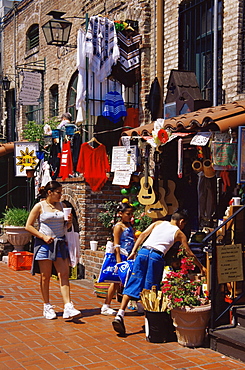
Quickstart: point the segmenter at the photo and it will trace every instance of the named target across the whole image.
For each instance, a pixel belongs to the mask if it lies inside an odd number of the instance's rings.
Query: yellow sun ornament
[[[26,167],[33,169],[35,169],[35,168],[37,164],[37,158],[35,154],[34,156],[34,150],[31,150],[29,153],[29,149],[27,146],[25,150],[26,151],[20,150],[20,156],[16,156],[16,158],[19,162],[16,163],[16,166],[21,166],[20,172],[23,172]]]

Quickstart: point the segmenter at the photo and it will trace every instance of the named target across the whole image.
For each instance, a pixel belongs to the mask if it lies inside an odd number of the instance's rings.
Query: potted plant
[[[202,290],[203,281],[190,275],[190,271],[194,270],[193,258],[186,256],[182,247],[177,255],[181,258],[180,265],[180,269],[176,271],[173,270],[167,273],[162,284],[162,289],[163,295],[169,299],[168,310],[171,310],[171,316],[173,320],[173,324],[176,328],[176,332],[178,343],[184,346],[191,347],[201,346],[204,340],[207,326],[210,316],[211,305],[208,298],[208,292]]]
[[[23,247],[29,242],[31,238],[31,234],[25,230],[25,226],[29,213],[26,209],[22,208],[9,208],[3,213],[3,217],[0,222],[3,224],[8,240],[14,247],[14,251],[23,251]]]

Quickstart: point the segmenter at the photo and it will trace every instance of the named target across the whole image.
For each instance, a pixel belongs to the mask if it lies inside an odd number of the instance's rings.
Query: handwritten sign
[[[245,278],[243,277],[242,254],[242,244],[235,244],[232,245],[217,246],[217,259],[218,281],[219,284],[237,281],[241,281]]]
[[[205,146],[208,142],[212,134],[211,132],[199,132],[193,137],[190,143],[190,145]]]
[[[115,185],[119,185],[128,186],[130,182],[131,177],[131,173],[128,171],[117,171],[117,169],[114,173],[114,176],[112,184]]]
[[[125,147],[119,146],[114,146],[112,152],[112,157],[111,170],[112,172],[119,171],[127,171],[131,173],[135,171],[136,171],[136,164],[137,160],[136,151],[136,146]]]

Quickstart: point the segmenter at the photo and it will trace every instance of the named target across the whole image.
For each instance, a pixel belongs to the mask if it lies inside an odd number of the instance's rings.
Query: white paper
[[[190,145],[204,146],[208,143],[210,138],[212,134],[211,132],[199,132],[201,133],[197,133],[192,139],[190,143]]]
[[[128,148],[121,146],[114,146],[112,152],[111,172],[120,171],[128,171],[131,173],[135,171],[136,171],[137,158],[136,155],[136,146],[130,146],[130,148]]]
[[[122,185],[126,186],[129,185],[131,177],[131,173],[128,171],[117,171],[117,169],[114,173],[114,176],[112,184],[115,185]]]

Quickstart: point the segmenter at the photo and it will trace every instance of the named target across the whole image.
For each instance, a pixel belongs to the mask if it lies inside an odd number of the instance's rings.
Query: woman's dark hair
[[[55,180],[51,180],[53,181],[49,181],[45,186],[46,187],[43,187],[39,188],[39,193],[38,197],[41,198],[46,198],[49,190],[53,192],[54,191],[59,188],[63,186],[57,181]]]
[[[126,211],[128,209],[132,209],[133,211],[134,207],[128,202],[123,203],[121,202],[120,202],[116,208],[114,219],[114,225],[116,224],[118,212],[122,212],[122,213]]]

